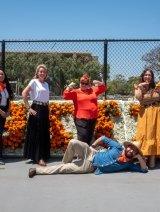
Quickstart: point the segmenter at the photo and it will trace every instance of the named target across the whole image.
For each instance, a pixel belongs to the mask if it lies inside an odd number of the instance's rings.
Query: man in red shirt
[[[104,83],[100,81],[96,80],[93,81],[94,86],[92,86],[91,81],[88,75],[86,74],[85,74],[81,77],[80,82],[80,88],[76,89],[74,87],[73,83],[72,83],[64,90],[63,94],[63,98],[67,100],[73,100],[74,106],[74,116],[75,116],[74,120],[77,131],[77,136],[78,140],[85,142],[89,145],[91,144],[92,139],[94,132],[95,127],[98,114],[98,106],[97,99],[98,95],[99,95],[106,91],[106,87]]]

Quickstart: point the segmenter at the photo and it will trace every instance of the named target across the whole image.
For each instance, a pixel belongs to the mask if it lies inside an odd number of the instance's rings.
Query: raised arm
[[[118,148],[123,149],[122,145],[116,141],[109,138],[105,136],[102,136],[96,140],[91,146],[94,148],[95,148],[99,145],[104,144],[108,147],[113,148]]]
[[[145,161],[141,155],[139,154],[138,154],[134,157],[138,159],[140,166],[142,170],[147,172],[148,170],[148,168]]]
[[[140,86],[138,85],[134,85],[134,94],[136,99],[138,100],[142,100],[143,96],[142,90]]]
[[[102,143],[102,137],[101,137],[96,140],[94,142],[91,146],[94,148],[95,148],[101,145]]]
[[[142,100],[143,98],[143,94],[148,90],[149,84],[146,82],[144,82],[137,85],[137,84],[134,85],[135,93],[135,98],[139,100]]]
[[[73,82],[69,84],[66,88],[63,93],[63,98],[66,100],[74,100],[76,95],[75,88],[76,84],[75,86],[75,82],[74,84]]]
[[[96,91],[97,96],[98,95],[101,94],[107,90],[107,86],[104,84],[105,83],[97,80],[93,80],[93,84],[94,84]]]

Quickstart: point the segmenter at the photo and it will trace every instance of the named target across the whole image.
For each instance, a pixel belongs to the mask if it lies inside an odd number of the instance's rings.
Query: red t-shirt
[[[70,91],[64,90],[63,94],[63,98],[67,100],[73,100],[74,106],[75,109],[74,114],[76,118],[95,119],[97,118],[98,114],[97,100],[97,96],[101,94],[106,91],[106,86],[103,84],[99,86],[94,86],[89,89],[85,90],[82,91],[81,88],[77,89],[74,89]]]

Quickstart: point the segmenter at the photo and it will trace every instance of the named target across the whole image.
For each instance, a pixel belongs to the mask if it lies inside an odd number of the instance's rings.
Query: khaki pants
[[[64,163],[51,166],[43,167],[37,167],[36,169],[36,173],[39,174],[67,174],[90,173],[94,171],[94,169],[92,165],[92,160],[93,156],[96,152],[96,150],[91,147],[87,146],[89,145],[85,143],[78,140],[72,139],[69,143],[65,153],[62,162]],[[75,155],[78,156],[78,160],[73,161],[73,159]]]

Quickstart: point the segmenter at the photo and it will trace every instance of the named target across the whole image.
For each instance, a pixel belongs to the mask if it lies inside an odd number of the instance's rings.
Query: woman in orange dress
[[[155,166],[155,160],[156,156],[160,155],[160,128],[159,130],[160,122],[160,89],[156,86],[153,72],[149,67],[142,72],[140,79],[140,83],[137,85],[135,85],[135,95],[136,99],[138,99],[140,103],[140,111],[138,117],[137,127],[137,131],[134,139],[141,142],[141,151],[142,151],[144,155],[148,157],[148,164],[150,168],[154,168]]]

